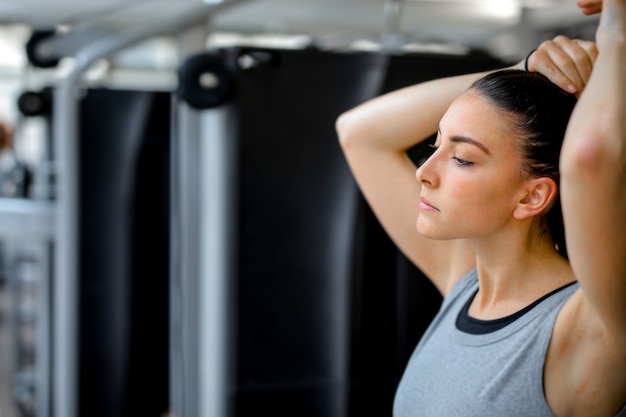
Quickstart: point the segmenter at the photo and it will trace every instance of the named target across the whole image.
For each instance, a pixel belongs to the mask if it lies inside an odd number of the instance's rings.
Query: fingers
[[[543,42],[535,52],[530,57],[528,61],[529,70],[540,72],[561,88],[571,93],[575,93],[580,94],[589,80],[598,52],[595,43],[590,41],[572,40],[563,36],[558,36],[552,40]]]
[[[592,15],[598,13],[602,11],[602,0],[578,0],[577,5],[581,10],[583,14],[588,15]]]
[[[577,48],[571,51],[571,55],[575,57],[574,60],[575,65],[583,83],[583,88],[586,86],[593,70],[594,65],[598,55],[598,50],[595,42],[579,40],[573,40],[577,46]]]

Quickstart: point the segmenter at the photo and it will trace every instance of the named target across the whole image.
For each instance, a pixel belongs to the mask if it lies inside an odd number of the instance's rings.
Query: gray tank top
[[[456,284],[445,299],[438,313],[415,350],[406,368],[396,393],[393,410],[394,417],[499,417],[507,416],[526,417],[554,417],[547,404],[543,390],[543,366],[555,319],[560,309],[578,287],[577,283],[562,288],[548,295],[517,314],[504,319],[486,322],[470,318],[462,313],[468,306],[478,288],[477,271],[473,270]],[[626,416],[626,406],[617,416]],[[487,324],[490,330],[484,331]]]

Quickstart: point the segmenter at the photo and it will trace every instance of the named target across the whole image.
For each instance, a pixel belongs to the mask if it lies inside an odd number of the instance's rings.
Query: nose
[[[429,158],[420,165],[416,171],[416,178],[423,186],[434,187],[436,184],[436,176],[433,169],[433,158],[432,156]]]

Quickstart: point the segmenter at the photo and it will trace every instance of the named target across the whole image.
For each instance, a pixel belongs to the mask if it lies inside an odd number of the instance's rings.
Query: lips
[[[421,210],[428,211],[439,211],[439,209],[430,203],[426,198],[422,197],[420,201],[419,207]]]

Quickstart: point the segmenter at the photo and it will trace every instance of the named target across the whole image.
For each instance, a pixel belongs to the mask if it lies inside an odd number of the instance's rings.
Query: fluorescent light
[[[495,18],[509,19],[517,16],[520,12],[520,6],[516,0],[482,0],[480,1],[474,1],[474,3],[485,15],[489,15]]]
[[[413,3],[420,3],[463,6],[462,7],[475,10],[479,15],[496,18],[509,19],[518,16],[520,12],[520,0],[408,0]]]

